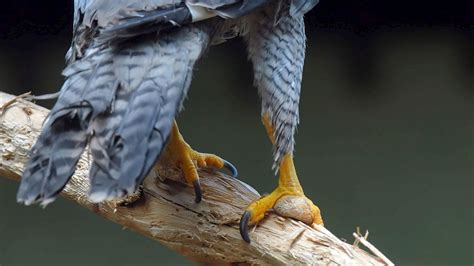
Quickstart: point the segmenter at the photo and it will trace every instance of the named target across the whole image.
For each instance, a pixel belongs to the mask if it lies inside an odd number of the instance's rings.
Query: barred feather
[[[254,73],[254,82],[257,87],[262,98],[262,115],[268,115],[273,125],[275,142],[274,147],[274,169],[278,171],[278,165],[285,154],[293,153],[295,140],[294,136],[299,120],[299,103],[305,53],[305,46],[306,38],[304,28],[304,21],[302,16],[290,16],[289,7],[285,5],[279,12],[275,12],[275,7],[268,8],[252,17],[247,38],[248,42],[249,56],[253,63]],[[275,18],[275,14],[281,14],[280,18]]]
[[[159,155],[165,144],[170,131],[173,119],[188,87],[193,65],[209,42],[208,36],[200,30],[193,28],[185,28],[175,34],[170,34],[153,42],[131,47],[121,50],[117,53],[115,62],[117,75],[121,77],[122,88],[115,104],[114,112],[100,117],[93,126],[95,133],[91,141],[91,149],[94,161],[91,171],[91,200],[98,202],[117,197],[133,192],[147,174]]]
[[[88,135],[87,131],[90,121],[110,106],[115,92],[116,83],[111,68],[111,53],[103,52],[73,64],[64,71],[67,78],[63,86],[58,100],[47,119],[42,132],[32,150],[30,160],[26,165],[21,184],[17,196],[17,200],[28,205],[39,201],[44,205],[52,201],[65,185],[74,172],[77,163],[88,141]]]
[[[28,204],[38,202],[45,204],[51,202],[62,189],[74,172],[75,166],[89,139],[93,161],[90,174],[91,182],[90,198],[94,201],[101,201],[122,196],[135,190],[154,164],[166,142],[176,113],[188,88],[193,66],[209,42],[210,27],[203,25],[184,27],[160,38],[156,37],[123,47],[108,49],[91,55],[69,66],[64,72],[68,76],[59,98],[33,150],[33,155],[26,167],[18,195],[18,201]]]
[[[85,147],[89,144],[93,160],[90,174],[91,182],[90,196],[93,201],[102,201],[122,196],[135,190],[157,159],[166,142],[176,113],[180,108],[189,87],[194,64],[216,35],[225,35],[226,27],[241,27],[237,32],[248,32],[249,55],[254,64],[255,82],[262,97],[262,113],[269,115],[275,130],[274,162],[276,167],[285,153],[293,153],[295,129],[298,123],[298,107],[304,57],[305,43],[304,23],[301,15],[316,4],[317,0],[106,0],[75,0],[74,35],[71,48],[66,57],[69,66],[63,72],[66,78],[58,100],[45,123],[43,130],[31,152],[31,158],[26,166],[17,196],[18,201],[26,204],[39,203],[45,205],[54,200],[73,174],[75,167]],[[188,16],[199,15],[193,8],[208,8],[202,19],[209,19],[215,15],[224,18],[235,18],[265,8],[260,12],[240,20],[231,20],[228,25],[217,19],[194,23],[202,18]]]

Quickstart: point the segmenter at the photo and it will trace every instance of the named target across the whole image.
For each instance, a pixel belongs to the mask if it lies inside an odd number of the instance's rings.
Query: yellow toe
[[[251,214],[248,224],[251,225],[256,224],[265,217],[265,213],[271,209],[275,209],[277,214],[286,217],[297,219],[309,224],[315,223],[321,225],[323,224],[320,209],[310,199],[298,192],[293,193],[279,187],[272,192],[272,193],[262,197],[249,205],[246,210]]]
[[[307,224],[317,224],[322,225],[323,221],[321,216],[320,209],[309,199],[305,195],[297,177],[291,154],[287,154],[281,161],[280,168],[279,186],[271,193],[253,202],[247,207],[242,216],[240,223],[240,232],[242,237],[245,241],[250,242],[248,231],[248,225],[252,225],[258,223],[265,217],[265,213],[270,209],[274,209],[277,214],[299,220]]]
[[[236,169],[232,164],[213,154],[203,153],[198,152],[192,149],[190,145],[185,141],[178,128],[176,121],[175,121],[169,137],[168,143],[160,158],[161,163],[169,167],[180,168],[183,172],[186,182],[194,187],[196,196],[196,202],[200,202],[202,197],[202,193],[199,180],[198,168],[206,168],[206,167],[219,169],[226,168],[231,172],[233,177],[236,177],[238,173]]]

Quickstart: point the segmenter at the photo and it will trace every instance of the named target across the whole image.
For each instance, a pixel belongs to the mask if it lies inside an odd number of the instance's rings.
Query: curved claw
[[[197,179],[193,181],[193,185],[195,193],[195,203],[200,203],[202,199],[202,191],[199,179]]]
[[[250,211],[245,211],[242,216],[240,222],[239,228],[242,239],[248,243],[252,242],[251,241],[249,237],[248,230],[248,223],[252,215]]]
[[[231,163],[226,160],[222,160],[224,161],[224,167],[230,171],[233,178],[237,178],[238,176],[238,171],[236,167]]]

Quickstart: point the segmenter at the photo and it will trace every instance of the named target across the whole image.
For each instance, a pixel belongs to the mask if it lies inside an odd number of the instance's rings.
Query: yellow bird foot
[[[175,121],[170,135],[168,143],[160,160],[167,165],[174,166],[182,169],[185,178],[188,184],[193,185],[195,192],[195,202],[198,203],[202,201],[202,191],[197,170],[197,168],[214,168],[218,169],[227,168],[231,173],[232,177],[237,177],[238,173],[236,167],[229,162],[213,154],[204,153],[200,153],[192,149],[188,143],[186,143],[179,130]]]
[[[246,242],[250,243],[250,238],[248,232],[248,226],[256,224],[264,218],[267,211],[273,208],[279,215],[299,220],[310,225],[314,223],[316,224],[323,225],[323,221],[321,216],[320,209],[309,199],[305,196],[297,178],[291,155],[287,155],[282,161],[280,168],[280,184],[273,192],[251,203],[244,212],[240,221],[240,232],[242,237]]]
[[[257,224],[259,222],[265,217],[265,213],[270,209],[274,209],[276,213],[282,216],[299,220],[309,225],[314,223],[316,224],[323,225],[320,209],[309,199],[302,193],[285,191],[285,188],[278,187],[271,194],[264,196],[258,200],[251,203],[247,208],[243,214],[240,221],[240,232],[242,237],[246,242],[250,243],[250,239],[248,231],[248,226]]]

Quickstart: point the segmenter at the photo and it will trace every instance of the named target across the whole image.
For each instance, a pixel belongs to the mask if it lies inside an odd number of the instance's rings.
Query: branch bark
[[[243,209],[253,200],[260,196],[252,188],[242,182],[219,173],[210,171],[200,171],[201,183],[204,192],[203,201],[199,204],[194,203],[193,189],[184,184],[180,171],[159,167],[150,173],[143,185],[142,196],[138,201],[128,206],[122,206],[112,202],[94,204],[87,199],[89,160],[86,152],[79,163],[75,174],[63,192],[63,196],[100,215],[131,230],[153,239],[196,262],[206,264],[228,264],[233,263],[270,265],[307,264],[377,265],[392,264],[389,260],[380,255],[374,256],[354,245],[347,244],[336,237],[322,226],[309,226],[301,222],[271,214],[251,232],[252,244],[247,244],[241,239],[238,228],[238,222]],[[32,103],[0,92],[0,168],[0,175],[14,180],[19,181],[30,148],[39,134],[43,121],[48,114],[48,110]]]

